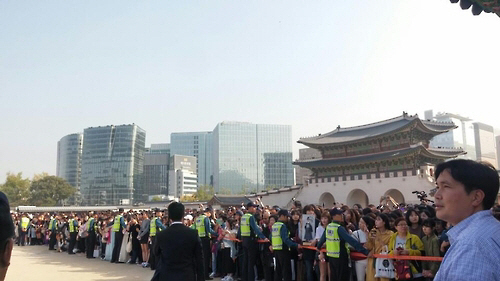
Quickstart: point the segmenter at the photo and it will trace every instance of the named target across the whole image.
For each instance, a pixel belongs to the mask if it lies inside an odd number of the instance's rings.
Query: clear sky
[[[64,136],[92,126],[135,123],[147,131],[147,144],[169,142],[171,132],[212,130],[221,120],[292,125],[294,142],[300,138],[330,131],[340,125],[344,127],[369,123],[398,116],[404,111],[422,116],[425,109],[457,113],[500,128],[499,66],[500,62],[500,18],[493,14],[483,14],[477,17],[446,0],[392,1],[358,0],[354,1],[36,1],[3,0],[0,6],[0,183],[7,172],[22,172],[27,176],[43,172],[56,173],[57,141]],[[297,157],[299,145],[295,144],[293,154]]]

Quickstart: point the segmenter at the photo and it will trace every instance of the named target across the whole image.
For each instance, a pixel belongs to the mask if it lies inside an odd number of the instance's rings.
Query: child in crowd
[[[425,236],[422,239],[424,246],[426,256],[440,256],[440,248],[437,236],[436,236],[434,231],[435,227],[435,221],[432,219],[426,219],[423,223],[422,229]],[[425,261],[422,263],[423,269],[423,275],[427,281],[433,280],[433,279],[439,268],[440,262]]]

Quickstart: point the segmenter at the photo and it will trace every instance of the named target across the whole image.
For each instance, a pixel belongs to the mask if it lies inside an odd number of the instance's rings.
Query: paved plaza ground
[[[47,246],[28,246],[20,247],[15,245],[12,255],[11,265],[8,270],[6,280],[9,281],[14,281],[31,279],[39,281],[69,280],[94,281],[108,280],[119,281],[150,280],[154,273],[149,269],[145,269],[137,265],[123,264],[115,264],[97,259],[86,259],[83,254],[70,255],[53,251],[49,251]]]

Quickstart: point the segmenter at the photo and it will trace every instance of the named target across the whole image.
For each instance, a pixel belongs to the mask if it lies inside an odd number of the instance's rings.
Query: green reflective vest
[[[205,215],[201,215],[196,219],[195,223],[197,231],[198,229],[198,234],[200,238],[204,237],[208,236],[207,235],[204,222],[206,217]]]
[[[122,216],[121,215],[117,215],[116,217],[115,215],[112,231],[115,232],[119,232],[120,230],[121,225],[120,221]]]
[[[150,236],[156,236],[157,229],[156,224],[156,219],[158,218],[154,217],[153,218],[150,222]]]
[[[338,234],[338,228],[341,226],[337,223],[333,222],[327,226],[326,230],[326,246],[327,256],[330,257],[335,258],[339,258],[340,254],[340,238]],[[349,254],[350,250],[347,243],[345,243],[347,254]]]
[[[74,219],[70,219],[69,222],[69,232],[72,233],[76,232],[75,230],[74,223]]]
[[[49,231],[52,231],[55,225],[55,219],[51,218],[49,224]]]
[[[272,228],[271,237],[271,241],[273,250],[283,250],[283,241],[281,235],[281,229],[284,224],[281,222],[277,222],[273,224]]]
[[[96,226],[92,225],[92,230],[91,228],[91,224],[93,224],[94,220],[94,218],[90,218],[87,224],[87,231],[93,231],[95,227]]]
[[[241,217],[240,228],[241,236],[244,237],[250,237],[251,235],[250,219],[252,216],[252,214],[248,213],[247,213]]]
[[[22,231],[26,231],[28,227],[29,223],[29,219],[25,217],[22,217],[21,222]]]

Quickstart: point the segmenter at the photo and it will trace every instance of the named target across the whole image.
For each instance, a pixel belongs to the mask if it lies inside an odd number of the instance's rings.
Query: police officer
[[[50,219],[48,227],[49,235],[49,250],[56,250],[54,247],[56,243],[57,222],[58,217],[57,216],[55,213]]]
[[[68,228],[70,235],[68,250],[68,254],[75,254],[73,250],[76,243],[76,240],[78,232],[79,224],[77,215],[73,215],[71,214],[69,218],[70,218],[68,222]]]
[[[126,227],[126,225],[123,217],[124,213],[124,209],[120,207],[118,212],[114,218],[112,230],[114,234],[114,238],[115,240],[113,249],[112,254],[111,263],[115,263],[118,262],[122,243],[124,234],[123,235],[123,231]]]
[[[301,249],[302,246],[292,241],[289,237],[290,234],[286,226],[288,222],[289,214],[288,210],[282,209],[278,210],[278,221],[272,227],[271,239],[272,247],[272,251],[274,252],[276,263],[275,273],[274,281],[292,281],[292,276],[290,258],[291,260],[289,248],[294,248]]]
[[[26,213],[23,213],[22,216],[21,221],[20,219],[21,230],[19,234],[19,241],[18,245],[23,246],[25,246],[26,240],[26,235],[30,224],[30,220],[27,216]]]
[[[158,209],[154,210],[156,211],[155,216],[151,219],[150,224],[150,229],[149,234],[151,242],[151,249],[155,249],[156,241],[156,237],[157,233],[161,231],[166,229],[166,228],[162,223],[160,218],[162,217],[162,212]],[[151,270],[155,270],[158,260],[155,254],[154,255],[154,250],[152,250],[150,255],[149,262],[150,267],[151,265]],[[147,268],[147,263],[146,266]]]
[[[209,276],[210,271],[209,270],[211,255],[210,238],[210,234],[215,236],[218,234],[212,229],[209,217],[211,216],[212,211],[212,207],[207,207],[201,215],[196,218],[195,224],[195,228],[197,229],[202,245],[203,256],[205,279],[208,280],[213,280]]]
[[[337,281],[350,280],[349,259],[349,255],[350,251],[348,245],[349,244],[354,247],[357,251],[369,256],[369,251],[362,246],[358,241],[351,237],[345,228],[339,224],[344,221],[343,212],[340,208],[335,208],[330,211],[332,218],[332,222],[327,227],[320,240],[317,245],[318,252],[326,241],[326,249],[331,275],[330,281]],[[324,253],[320,253],[320,260],[325,261]]]
[[[270,241],[263,234],[257,225],[254,215],[258,206],[252,202],[247,203],[247,213],[241,217],[240,227],[238,231],[238,237],[241,237],[243,249],[242,270],[241,276],[243,281],[255,281],[255,276],[254,268],[258,255],[258,250],[257,237],[266,241],[266,243]]]
[[[94,258],[93,255],[94,250],[96,242],[96,231],[95,233],[96,228],[98,215],[93,213],[94,212],[89,212],[89,219],[87,223],[87,229],[88,235],[86,239],[86,258],[91,259],[89,258]]]

